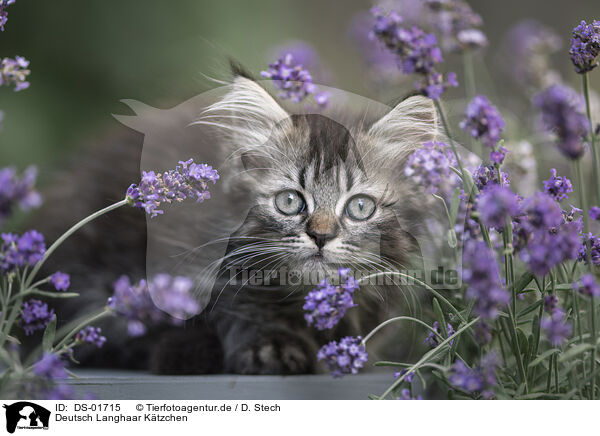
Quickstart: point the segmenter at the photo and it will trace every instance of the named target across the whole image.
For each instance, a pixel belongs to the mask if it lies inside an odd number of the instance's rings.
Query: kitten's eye
[[[371,217],[375,210],[375,203],[373,199],[365,195],[356,195],[349,200],[346,205],[346,213],[351,219],[359,221],[365,220]]]
[[[292,190],[286,190],[278,193],[275,197],[275,204],[277,208],[282,214],[290,216],[299,214],[303,211],[305,206],[305,202],[302,196],[299,192]]]

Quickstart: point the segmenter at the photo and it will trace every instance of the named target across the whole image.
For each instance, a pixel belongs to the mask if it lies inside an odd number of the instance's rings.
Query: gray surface
[[[326,399],[367,399],[369,394],[381,394],[393,381],[391,374],[361,374],[340,379],[334,379],[327,375],[277,376],[248,376],[232,375],[202,376],[157,376],[139,372],[96,370],[78,370],[77,375],[81,378],[68,381],[80,396],[91,393],[99,399],[112,400],[140,399],[221,400],[245,400]]]

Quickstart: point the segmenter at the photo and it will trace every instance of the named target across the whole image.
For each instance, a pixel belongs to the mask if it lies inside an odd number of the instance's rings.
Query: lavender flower
[[[100,349],[106,341],[106,337],[101,335],[101,328],[97,327],[87,326],[87,327],[78,332],[76,336],[76,341],[84,343],[89,343],[95,345]]]
[[[440,333],[439,322],[435,321],[432,326],[436,333],[430,331],[424,342],[433,348],[437,347],[441,341],[439,337]],[[448,337],[452,336],[455,332],[455,331],[451,324],[448,322],[446,328]],[[449,345],[452,347],[454,340],[450,340]]]
[[[33,266],[42,259],[46,249],[43,236],[35,230],[25,232],[22,236],[10,233],[1,235],[2,239],[2,243],[0,246],[0,271],[7,273],[24,266]]]
[[[582,140],[587,134],[589,126],[589,122],[584,112],[583,100],[575,91],[568,87],[563,85],[553,85],[538,94],[534,97],[534,105],[541,111],[542,121],[548,131],[555,132],[558,139],[558,146],[560,151],[566,156],[571,159],[576,159],[582,156],[585,151]]]
[[[595,68],[598,64],[598,58],[600,55],[600,20],[594,20],[591,24],[587,24],[586,21],[582,21],[578,26],[573,29],[572,34],[571,44],[569,52],[571,60],[575,67],[576,73],[584,74]]]
[[[35,299],[31,299],[24,303],[21,313],[20,325],[24,330],[26,335],[28,336],[39,330],[43,330],[55,316],[54,309],[49,309],[47,304]]]
[[[322,280],[318,287],[307,294],[303,308],[307,312],[304,316],[309,325],[314,325],[319,330],[331,329],[342,319],[348,309],[356,306],[353,300],[354,291],[358,289],[358,283],[353,277],[348,275],[349,270],[341,268],[338,271],[340,278],[345,281],[339,286],[332,286],[327,279]]]
[[[451,368],[448,379],[451,384],[471,394],[478,393],[485,399],[489,399],[493,397],[493,389],[497,384],[495,373],[496,369],[499,365],[499,361],[497,356],[493,351],[483,357],[479,365],[475,368],[470,368],[461,360],[457,360]]]
[[[587,250],[587,245],[589,242],[590,248],[590,253],[589,257],[593,265],[598,266],[600,265],[600,238],[592,233],[587,233],[589,234],[583,236],[583,242],[580,244],[578,256],[578,260],[582,261],[587,263],[588,259]]]
[[[394,378],[396,378],[396,379],[406,374],[403,381],[405,381],[408,383],[412,383],[413,377],[414,379],[415,373],[413,372],[411,372],[407,374],[408,369],[404,369],[400,371],[394,373]]]
[[[482,95],[477,95],[469,104],[466,109],[465,118],[460,124],[461,128],[466,131],[474,138],[479,140],[485,145],[493,150],[492,161],[496,163],[502,163],[506,150],[501,147],[497,147],[500,136],[505,127],[505,123],[496,107],[491,104],[486,97]]]
[[[156,324],[168,320],[174,324],[180,324],[181,320],[196,314],[201,310],[191,293],[194,284],[190,279],[183,277],[174,277],[164,274],[159,274],[148,284],[145,279],[133,285],[127,276],[120,277],[114,284],[114,294],[108,301],[108,306],[118,314],[127,319],[128,323],[128,331],[131,336],[140,336],[146,333],[146,324]],[[172,316],[168,319],[163,310]]]
[[[320,81],[324,80],[327,75],[322,66],[318,55],[314,47],[302,40],[291,40],[275,47],[271,50],[269,58],[278,59],[285,58],[286,55],[291,54],[295,62],[296,63],[301,65],[311,72],[312,77],[316,80]]]
[[[34,186],[37,175],[37,169],[32,166],[26,169],[20,179],[17,175],[16,170],[12,167],[8,167],[0,169],[0,223],[11,215],[16,204],[23,212],[40,206],[42,201],[39,193],[34,190]]]
[[[50,380],[58,380],[67,378],[67,373],[65,369],[65,362],[57,355],[53,353],[44,353],[41,359],[34,364],[33,371],[34,374],[40,377],[46,378]]]
[[[555,294],[545,295],[544,298],[543,304],[544,310],[548,313],[552,313],[556,310],[558,309],[558,298]]]
[[[427,34],[417,26],[407,27],[402,26],[402,17],[393,11],[386,15],[381,8],[376,7],[371,10],[375,20],[371,33],[371,37],[380,41],[388,50],[396,55],[398,60],[398,65],[403,74],[417,74],[421,76],[421,80],[416,83],[416,89],[433,99],[438,99],[447,88],[457,86],[456,75],[449,75],[444,79],[443,75],[435,70],[435,64],[443,61],[441,50],[437,45],[437,40],[434,34]]]
[[[61,291],[65,291],[69,288],[70,284],[70,277],[68,274],[58,271],[50,276],[50,281],[54,286],[56,290]]]
[[[142,178],[139,184],[133,184],[127,189],[126,199],[132,206],[144,209],[152,218],[164,212],[157,208],[162,204],[175,201],[180,202],[188,198],[195,198],[198,203],[210,198],[210,194],[207,189],[209,180],[215,183],[219,178],[217,171],[207,164],[195,164],[192,159],[185,161],[180,161],[175,170],[157,174],[153,171],[143,172]]]
[[[309,96],[314,95],[315,100],[320,107],[326,107],[329,99],[326,93],[318,93],[317,88],[309,71],[304,68],[303,65],[294,61],[294,57],[290,52],[285,55],[274,63],[270,64],[267,70],[261,72],[262,77],[268,78],[272,80],[275,87],[280,90],[279,97],[283,99],[289,99],[293,102],[300,102]]]
[[[589,215],[592,220],[596,220],[596,221],[600,220],[600,207],[595,206],[591,206],[589,211]]]
[[[437,193],[443,189],[450,191],[456,186],[458,180],[451,168],[456,165],[456,160],[447,143],[431,141],[423,144],[422,147],[413,152],[409,157],[404,172],[406,176],[411,178],[415,183],[421,186],[429,193]]]
[[[28,88],[30,84],[26,79],[30,72],[28,68],[30,62],[21,56],[17,56],[13,59],[7,57],[0,60],[0,86],[5,85],[9,86],[11,84],[15,86],[15,91],[20,91]]]
[[[573,187],[571,181],[567,177],[561,176],[557,176],[557,171],[553,168],[551,171],[551,177],[543,182],[544,187],[544,191],[551,196],[558,202],[562,201],[564,199],[568,198],[568,194],[573,192]]]
[[[552,268],[565,261],[577,259],[581,248],[580,234],[581,226],[579,222],[572,222],[568,223],[564,223],[551,231],[547,230],[539,230],[532,232],[529,241],[526,246],[521,252],[521,258],[527,265],[530,271],[539,276],[543,276],[549,273]]]
[[[546,336],[553,346],[559,346],[565,342],[572,333],[572,326],[566,322],[565,314],[560,308],[556,308],[549,316],[545,317],[541,320],[540,325]]]
[[[484,320],[495,319],[498,315],[500,308],[508,303],[510,298],[509,294],[503,287],[501,283],[498,267],[494,254],[483,241],[468,241],[465,245],[463,256],[463,280],[468,286],[465,297],[470,300],[475,300],[474,312]]]
[[[594,276],[591,274],[584,274],[577,283],[574,284],[574,289],[583,295],[590,297],[600,297],[600,287],[596,282]]]
[[[341,377],[347,374],[357,374],[359,369],[363,367],[368,358],[367,352],[361,342],[361,336],[355,337],[348,336],[341,339],[339,342],[333,341],[325,345],[317,352],[317,360],[324,360],[327,367],[334,377]]]
[[[520,213],[519,197],[508,188],[497,185],[493,185],[482,193],[477,200],[477,207],[482,221],[486,226],[498,229],[502,229],[507,222],[507,219],[514,217]]]
[[[521,251],[521,258],[533,273],[540,276],[546,275],[553,267],[566,260],[577,258],[581,246],[580,235],[582,223],[578,220],[569,221],[565,219],[562,210],[551,196],[537,191],[535,195],[525,200],[523,204],[523,209],[526,215],[519,225],[520,229],[527,235],[522,238],[527,241],[526,245]]]
[[[171,316],[172,322],[178,323],[195,315],[200,312],[200,307],[193,295],[194,284],[192,280],[186,277],[177,276],[173,277],[167,274],[158,274],[148,284],[149,291],[156,305]]]
[[[523,205],[523,209],[527,215],[527,225],[533,230],[543,230],[548,231],[559,226],[564,221],[563,218],[562,210],[552,197],[547,194],[538,192],[533,196],[524,200]]]
[[[503,66],[516,82],[533,90],[538,90],[560,82],[560,74],[551,68],[551,55],[561,49],[563,44],[560,36],[551,29],[534,20],[524,20],[515,25],[508,33],[503,49]]]
[[[484,33],[479,28],[484,24],[481,16],[473,11],[466,1],[460,0],[426,0],[426,4],[431,10],[435,12],[435,24],[440,30],[442,34],[442,40],[446,50],[461,52],[462,51],[477,49],[487,46],[488,42]]]
[[[8,14],[6,10],[6,8],[10,5],[15,3],[15,0],[0,0],[0,30],[4,32],[4,27],[7,21]]]
[[[473,178],[475,183],[477,187],[480,192],[485,190],[489,187],[496,185],[498,185],[498,173],[493,165],[489,165],[487,166],[479,166],[473,174]],[[502,186],[508,186],[510,183],[507,173],[501,171],[501,182]]]

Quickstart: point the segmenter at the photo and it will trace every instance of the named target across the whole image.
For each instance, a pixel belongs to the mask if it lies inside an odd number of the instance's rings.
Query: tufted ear
[[[406,99],[401,102],[372,126],[368,133],[385,149],[383,150],[392,155],[405,154],[419,147],[425,142],[438,139],[442,136],[439,123],[438,113],[432,100],[422,96],[414,96]]]
[[[289,120],[289,115],[261,85],[248,77],[237,74],[234,78],[227,93],[221,99],[204,110],[195,124],[211,125],[219,128],[230,137],[230,145],[240,151],[247,150],[255,150],[266,143],[272,132],[274,127]]]

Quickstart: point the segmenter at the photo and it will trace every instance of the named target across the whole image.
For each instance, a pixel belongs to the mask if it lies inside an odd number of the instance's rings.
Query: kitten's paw
[[[306,347],[297,339],[291,336],[278,336],[262,338],[252,344],[241,348],[227,359],[226,368],[227,372],[242,374],[304,374],[314,372],[314,362],[307,352]]]

